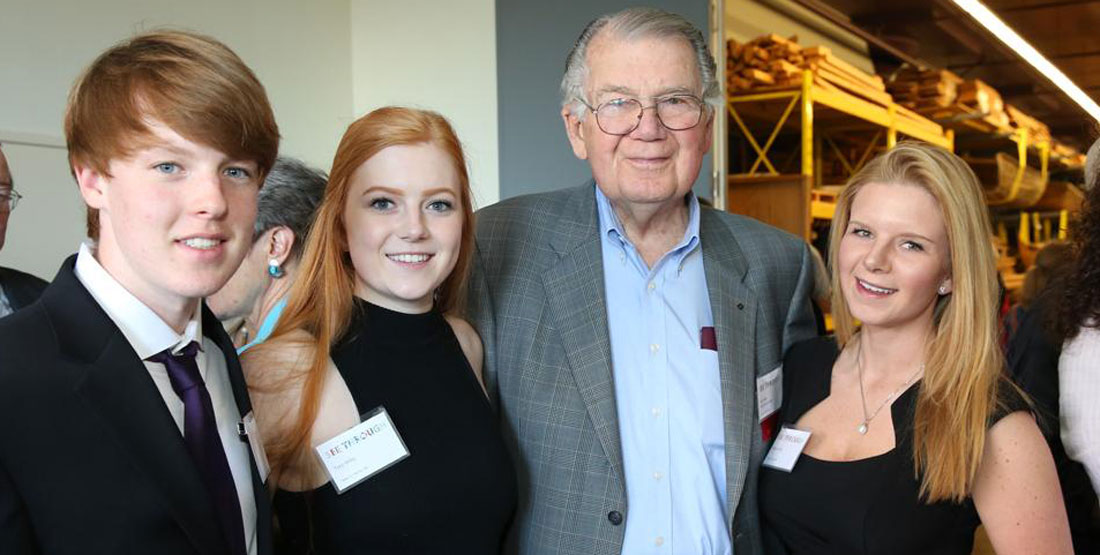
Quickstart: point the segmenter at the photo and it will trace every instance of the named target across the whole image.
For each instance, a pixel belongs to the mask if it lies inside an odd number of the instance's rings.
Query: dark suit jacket
[[[34,302],[41,294],[48,284],[36,276],[9,268],[0,267],[0,285],[12,308],[18,310]]]
[[[0,321],[0,554],[222,554],[228,552],[206,490],[179,431],[145,367],[123,335],[74,275],[75,256],[69,258],[37,303]],[[203,309],[203,330],[225,354],[235,399],[243,416],[251,410],[246,388],[231,341],[208,309]],[[256,495],[258,553],[271,554],[270,506],[253,461],[253,487]]]
[[[503,432],[518,466],[519,504],[507,551],[536,555],[617,555],[622,551],[623,523],[628,510],[612,370],[609,326],[631,326],[634,322],[608,322],[594,182],[585,186],[506,200],[478,211],[477,249],[470,285],[468,314],[480,333],[485,349],[484,374],[488,391],[501,411]],[[700,245],[716,333],[724,417],[728,510],[733,551],[739,555],[763,552],[757,504],[757,477],[765,446],[757,413],[756,379],[778,367],[789,345],[815,335],[809,298],[814,268],[806,245],[797,238],[754,220],[703,208],[700,219]]]

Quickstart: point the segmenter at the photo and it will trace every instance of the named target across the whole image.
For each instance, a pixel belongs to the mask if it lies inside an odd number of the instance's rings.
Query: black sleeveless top
[[[400,553],[483,554],[499,553],[517,502],[516,474],[499,432],[498,422],[448,323],[438,311],[421,314],[398,313],[357,299],[353,320],[345,337],[335,345],[330,353],[361,414],[383,405],[411,455],[338,495],[331,483],[308,493],[276,492],[275,507],[283,535],[283,552],[329,554],[349,553],[396,554]]]
[[[790,473],[763,467],[759,481],[760,503],[765,529],[771,541],[780,543],[788,554],[948,554],[969,555],[972,551],[974,531],[981,521],[970,498],[961,503],[941,502],[928,504],[919,500],[920,481],[915,477],[912,456],[912,422],[919,381],[898,397],[890,407],[895,431],[895,448],[883,454],[849,462],[824,461],[802,453]],[[784,391],[780,422],[792,426],[803,414],[829,396],[832,368],[839,353],[834,339],[819,337],[792,346],[784,361]],[[1003,406],[996,410],[990,425],[1011,412],[1029,409],[1026,401],[1009,388],[1002,388]]]

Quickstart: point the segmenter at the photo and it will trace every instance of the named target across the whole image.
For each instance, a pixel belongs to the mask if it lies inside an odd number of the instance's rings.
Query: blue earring
[[[280,267],[279,262],[275,259],[270,259],[268,267],[268,275],[277,280],[285,275],[285,271]]]

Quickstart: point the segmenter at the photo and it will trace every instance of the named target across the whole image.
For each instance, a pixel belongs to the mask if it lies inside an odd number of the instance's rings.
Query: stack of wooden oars
[[[1050,142],[1052,139],[1049,127],[1045,124],[1013,106],[1005,104],[1005,110],[1009,117],[1012,128],[1028,130],[1028,140],[1032,142],[1045,141]]]
[[[899,104],[940,122],[957,127],[971,127],[983,132],[1011,131],[1011,119],[1000,95],[996,90],[980,80],[966,80],[947,70],[931,69],[923,70],[907,67],[894,73],[890,78],[887,89]]]
[[[892,95],[896,102],[908,108],[918,111],[948,107],[954,104],[958,95],[958,88],[965,81],[952,72],[945,70],[920,70],[912,67],[908,67],[896,73],[888,84],[887,89]]]
[[[881,77],[864,72],[833,55],[829,48],[823,46],[803,47],[797,43],[797,37],[784,38],[774,34],[760,36],[744,44],[732,40],[728,41],[727,76],[727,86],[730,91],[761,90],[792,87],[800,84],[804,70],[812,70],[815,84],[828,88],[838,88],[884,105],[892,101]]]

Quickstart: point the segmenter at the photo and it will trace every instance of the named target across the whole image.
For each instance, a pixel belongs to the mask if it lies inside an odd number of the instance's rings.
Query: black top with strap
[[[882,454],[854,461],[839,462],[816,459],[803,453],[791,473],[764,467],[760,479],[761,510],[767,533],[790,554],[970,554],[972,549],[974,532],[980,521],[972,500],[968,498],[962,503],[940,502],[929,504],[919,500],[920,480],[915,476],[912,458],[912,420],[920,384],[919,380],[895,400],[890,408],[895,434],[895,448]],[[839,354],[834,339],[821,337],[804,341],[792,347],[784,359],[784,391],[781,424],[793,425],[804,414],[830,395],[832,368]],[[1001,392],[1006,404],[997,409],[991,423],[1014,411],[1029,410],[1026,401],[1008,386]]]

